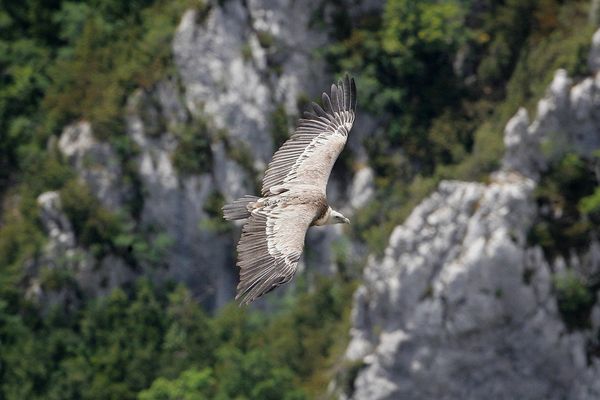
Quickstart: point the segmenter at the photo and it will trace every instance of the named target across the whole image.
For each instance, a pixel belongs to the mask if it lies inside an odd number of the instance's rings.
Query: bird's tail
[[[255,196],[250,195],[246,195],[223,207],[223,215],[226,220],[238,220],[247,218],[250,216],[250,212],[248,208],[249,203],[256,201],[260,198]]]

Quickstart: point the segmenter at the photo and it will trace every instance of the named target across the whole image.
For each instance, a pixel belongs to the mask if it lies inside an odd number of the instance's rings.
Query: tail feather
[[[247,208],[248,204],[255,201],[260,198],[255,196],[250,195],[246,195],[225,206],[224,205],[223,210],[224,219],[229,220],[238,220],[247,218],[251,215]]]

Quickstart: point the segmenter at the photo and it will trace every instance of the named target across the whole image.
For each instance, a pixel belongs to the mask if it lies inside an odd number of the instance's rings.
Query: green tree
[[[433,1],[391,0],[386,3],[382,18],[382,24],[353,31],[350,37],[330,50],[330,59],[338,69],[353,71],[361,77],[358,83],[363,107],[376,114],[387,116],[385,130],[387,138],[374,138],[371,143],[372,153],[387,154],[386,147],[402,145],[409,156],[424,163],[424,167],[433,167],[429,151],[431,147],[427,137],[427,129],[430,122],[441,110],[457,101],[461,88],[452,68],[452,58],[457,48],[468,39],[468,31],[464,23],[465,10],[459,1],[443,2]]]
[[[214,380],[211,368],[207,368],[200,371],[195,369],[185,370],[177,379],[171,380],[162,377],[155,380],[150,388],[139,393],[138,400],[206,400],[213,399],[215,379]]]
[[[183,286],[178,286],[168,297],[168,304],[166,310],[166,329],[162,346],[161,376],[174,377],[181,371],[191,365],[198,367],[207,367],[213,365],[215,361],[214,352],[218,344],[212,322],[194,299],[188,289]]]

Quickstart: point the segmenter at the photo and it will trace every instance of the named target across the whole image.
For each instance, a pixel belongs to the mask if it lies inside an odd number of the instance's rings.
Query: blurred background
[[[88,0],[0,0],[0,399],[137,399],[141,400],[260,399],[596,399],[600,397],[600,242],[600,74],[600,1],[578,0],[217,0]],[[331,204],[353,220],[351,225],[311,229],[295,281],[245,309],[232,302],[238,277],[234,249],[242,227],[222,220],[221,205],[244,194],[258,194],[262,175],[275,149],[290,136],[304,108],[348,71],[358,84],[358,115],[347,146],[334,168],[327,192]]]

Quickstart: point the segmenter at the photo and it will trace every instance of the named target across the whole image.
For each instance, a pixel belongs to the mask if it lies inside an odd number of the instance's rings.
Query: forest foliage
[[[381,253],[392,229],[406,218],[409,211],[443,179],[482,180],[497,167],[503,151],[502,136],[505,123],[522,105],[529,108],[542,96],[556,69],[565,68],[574,78],[587,73],[587,56],[593,27],[587,24],[589,1],[533,0],[478,1],[475,8],[470,1],[434,1],[388,0],[381,15],[367,16],[357,21],[355,27],[336,33],[340,40],[325,53],[334,71],[350,71],[360,77],[357,84],[361,97],[361,109],[377,116],[379,127],[365,139],[370,165],[375,169],[377,194],[375,200],[355,217],[354,233],[369,244],[371,250]]]
[[[142,278],[133,289],[127,292],[118,288],[107,297],[91,300],[79,311],[70,314],[57,307],[44,316],[37,315],[33,310],[15,315],[4,300],[0,301],[0,392],[4,399],[137,399],[143,400],[184,399],[309,399],[321,391],[333,374],[326,369],[332,367],[343,336],[349,327],[342,322],[348,318],[349,309],[347,299],[353,291],[353,285],[341,285],[327,279],[318,282],[314,291],[291,300],[274,315],[240,309],[234,303],[210,318],[184,286],[157,287]]]
[[[166,75],[173,74],[170,43],[177,22],[186,8],[196,7],[202,16],[209,8],[203,2],[183,0],[0,1],[0,199],[3,205],[0,220],[0,398],[11,399],[240,399],[306,399],[323,393],[345,344],[353,283],[340,279],[319,281],[314,290],[285,300],[275,316],[228,306],[212,317],[205,313],[185,288],[169,284],[159,287],[142,278],[134,287],[119,288],[104,298],[84,299],[74,313],[55,308],[44,313],[24,295],[22,285],[27,261],[39,252],[46,240],[40,222],[36,197],[47,190],[58,190],[80,245],[98,256],[109,253],[121,254],[133,268],[144,256],[160,264],[161,249],[169,245],[167,237],[153,243],[134,227],[136,212],[121,213],[103,208],[81,184],[52,142],[66,123],[82,119],[90,121],[98,138],[112,142],[123,160],[125,170],[135,148],[123,133],[123,113],[126,97],[136,88],[149,88]],[[347,71],[358,77],[361,110],[378,119],[379,127],[365,142],[376,177],[376,198],[353,218],[353,235],[381,252],[393,227],[402,222],[410,210],[444,178],[482,179],[497,166],[502,150],[502,127],[519,106],[532,107],[557,67],[567,68],[572,76],[583,75],[592,28],[586,24],[588,1],[538,0],[478,0],[476,9],[470,0],[433,1],[387,0],[382,10],[354,18],[335,1],[323,1],[337,10],[330,31],[333,42],[322,54],[335,74]],[[549,170],[537,194],[539,201],[565,205],[564,220],[539,219],[531,238],[550,252],[563,250],[561,244],[574,243],[600,223],[600,191],[595,183],[584,180],[592,161],[567,157]],[[203,120],[177,130],[181,143],[174,161],[183,174],[194,174],[209,169],[209,127]],[[571,276],[555,283],[561,294],[561,310],[585,312],[589,304],[589,288]],[[276,134],[289,126],[285,113],[278,107],[271,120]],[[215,195],[208,207],[214,216],[223,200]],[[571,198],[564,194],[575,181],[581,184]],[[139,209],[143,198],[138,192],[130,211]],[[261,45],[272,46],[270,39],[263,35]],[[221,231],[228,228],[218,223],[210,228]],[[248,158],[239,152],[240,164]]]

